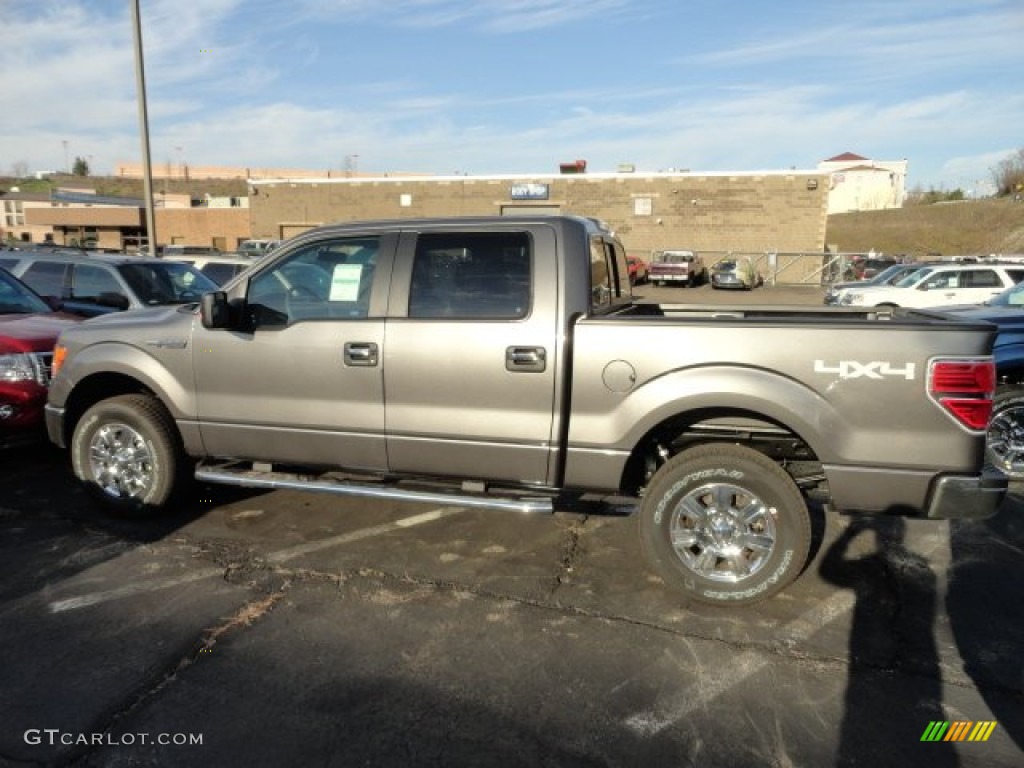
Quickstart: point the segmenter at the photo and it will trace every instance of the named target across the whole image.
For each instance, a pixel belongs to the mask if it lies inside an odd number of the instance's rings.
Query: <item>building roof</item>
[[[869,159],[851,152],[846,152],[823,161],[821,162],[844,162],[865,161]]]
[[[62,189],[53,191],[51,199],[56,202],[74,203],[88,205],[122,206],[133,207],[143,207],[146,203],[142,199],[103,195],[98,195],[94,193],[78,192]]]

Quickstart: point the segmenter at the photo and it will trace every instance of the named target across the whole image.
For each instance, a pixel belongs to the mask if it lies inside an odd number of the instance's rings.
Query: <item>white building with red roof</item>
[[[817,165],[819,171],[829,175],[828,214],[858,211],[901,208],[905,197],[907,160],[893,161],[875,161],[850,152],[846,152],[821,162]]]

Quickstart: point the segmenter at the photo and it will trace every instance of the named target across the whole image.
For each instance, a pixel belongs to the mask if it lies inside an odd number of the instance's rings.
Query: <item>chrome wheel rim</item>
[[[91,476],[103,492],[114,498],[142,498],[152,486],[154,478],[153,456],[149,446],[141,434],[130,426],[122,423],[111,423],[103,426],[93,435],[89,448]]]
[[[748,489],[737,485],[716,483],[702,486],[691,491],[676,503],[669,522],[669,531],[673,550],[687,568],[703,578],[717,582],[740,583],[755,576],[767,563],[775,549],[777,537],[775,518],[776,511]]]
[[[987,432],[986,448],[990,462],[998,469],[1008,475],[1016,477],[1024,477],[1024,405],[1012,405],[997,412],[992,416]]]

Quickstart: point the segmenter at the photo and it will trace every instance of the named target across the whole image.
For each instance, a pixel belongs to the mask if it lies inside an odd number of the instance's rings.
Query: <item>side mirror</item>
[[[202,325],[209,329],[222,329],[230,327],[230,309],[225,291],[216,291],[203,294],[200,301],[200,314]]]
[[[121,311],[129,309],[130,305],[130,300],[122,294],[115,292],[101,292],[96,299],[96,303],[101,306],[110,307]]]

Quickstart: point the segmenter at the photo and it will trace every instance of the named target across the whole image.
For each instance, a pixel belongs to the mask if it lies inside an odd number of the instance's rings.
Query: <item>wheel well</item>
[[[90,376],[79,382],[67,400],[65,407],[64,436],[68,444],[78,422],[87,409],[99,401],[118,395],[134,393],[145,394],[153,394],[151,390],[134,378],[117,373],[104,373]]]
[[[657,425],[635,446],[624,468],[621,484],[622,491],[635,495],[645,486],[658,468],[674,455],[688,448],[709,443],[725,443],[742,444],[760,452],[785,468],[802,488],[817,484],[824,479],[820,464],[810,444],[788,426],[757,413],[739,410],[696,411],[677,415]]]

